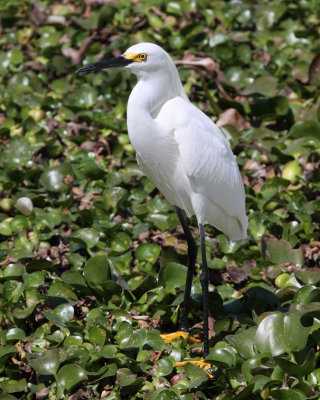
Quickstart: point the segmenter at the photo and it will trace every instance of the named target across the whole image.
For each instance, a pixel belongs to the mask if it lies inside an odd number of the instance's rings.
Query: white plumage
[[[189,101],[182,86],[175,64],[167,53],[156,44],[142,43],[130,47],[125,54],[147,54],[144,62],[133,62],[123,68],[137,75],[138,81],[129,98],[127,113],[128,130],[131,143],[137,154],[138,163],[141,169],[166,197],[169,202],[185,210],[189,216],[195,214],[199,223],[209,223],[223,232],[232,240],[246,239],[248,223],[245,211],[245,195],[242,181],[235,158],[226,139],[215,123]]]

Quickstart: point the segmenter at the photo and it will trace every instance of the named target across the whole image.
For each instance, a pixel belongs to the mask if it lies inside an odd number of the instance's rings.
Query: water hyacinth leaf
[[[6,265],[0,272],[0,279],[7,279],[9,278],[14,279],[20,277],[25,269],[24,265],[11,263],[11,264]]]
[[[190,383],[191,387],[198,387],[209,379],[208,374],[199,367],[194,365],[190,363],[187,363],[184,367],[185,372],[187,376],[191,381]]]
[[[121,254],[125,252],[129,249],[131,245],[131,241],[129,236],[125,233],[124,232],[120,232],[114,235],[113,235],[110,241],[110,247],[113,252],[117,254]]]
[[[86,286],[86,282],[84,278],[81,274],[81,273],[77,271],[73,271],[67,270],[62,273],[61,278],[66,284],[80,286]]]
[[[86,280],[91,287],[95,287],[108,281],[111,277],[111,273],[109,264],[108,260],[106,256],[94,256],[89,259],[85,265],[83,274]]]
[[[317,284],[320,280],[320,271],[315,271],[306,269],[302,269],[295,272],[295,276],[303,283],[307,285],[313,285]]]
[[[299,138],[309,136],[311,136],[315,138],[320,139],[320,123],[315,120],[311,120],[309,121],[298,122],[292,126],[289,132],[290,139],[291,138]]]
[[[186,280],[187,268],[183,265],[173,262],[169,262],[162,267],[159,273],[159,283],[167,290],[174,295],[176,293],[175,290],[177,287],[181,287],[185,284]]]
[[[255,338],[257,327],[252,327],[242,332],[238,333],[234,335],[228,335],[226,338],[230,344],[234,346],[237,351],[242,358],[247,359],[254,356],[255,354],[254,348],[255,342]]]
[[[311,349],[308,354],[307,357],[302,365],[293,362],[281,357],[277,360],[277,363],[284,372],[291,376],[300,377],[310,374],[315,368],[315,361],[316,363],[314,349]]]
[[[257,315],[259,315],[266,311],[277,309],[279,305],[279,301],[277,296],[271,291],[262,287],[256,286],[248,289],[244,294],[244,296],[246,299],[245,308],[251,311],[255,311]]]
[[[274,313],[265,317],[260,323],[257,330],[255,338],[255,343],[258,350],[263,353],[268,351],[274,357],[278,356],[287,352],[298,351],[304,348],[306,344],[310,330],[310,328],[302,326],[299,313],[292,314]]]
[[[58,166],[50,168],[42,174],[40,178],[40,182],[47,190],[55,192],[60,192],[68,190],[69,186],[68,184],[64,183],[64,180],[67,175],[70,175],[72,178],[73,172],[72,168],[69,163],[65,163]]]
[[[270,396],[271,395],[273,399],[278,400],[306,400],[306,396],[299,391],[297,389],[297,391],[293,389],[273,389],[275,390],[271,390]]]
[[[159,388],[155,394],[155,399],[158,400],[179,400],[180,396],[179,396],[172,390],[161,388],[160,390]]]
[[[109,344],[102,347],[101,351],[102,357],[109,359],[113,359],[117,353],[117,347],[114,345]]]
[[[262,76],[255,79],[253,83],[248,86],[247,88],[242,91],[242,94],[248,96],[258,94],[256,95],[261,95],[271,97],[274,93],[276,89],[278,84],[277,79],[271,76]]]
[[[105,342],[107,334],[105,330],[102,328],[95,326],[97,327],[90,327],[88,335],[89,339],[89,341],[93,344],[100,346],[103,346]]]
[[[49,302],[54,304],[56,300],[61,303],[61,299],[66,299],[71,305],[75,305],[78,301],[78,297],[77,296],[68,286],[63,283],[59,282],[56,282],[51,285],[48,291],[48,297],[49,295],[48,302]]]
[[[7,163],[13,163],[20,166],[25,165],[29,162],[32,157],[43,145],[39,143],[31,146],[27,141],[20,139],[16,138],[11,141],[8,145],[3,148],[0,157],[0,161]]]
[[[38,374],[45,375],[54,375],[57,371],[59,367],[60,363],[61,359],[60,361],[59,353],[57,349],[50,349],[43,353],[39,356],[36,358],[30,359],[29,362],[31,366]]]
[[[88,362],[90,358],[90,354],[88,350],[84,347],[77,344],[78,345],[71,344],[65,348],[65,356],[67,360],[77,360],[84,364],[84,365]]]
[[[236,355],[234,351],[229,347],[224,347],[226,348],[218,348],[210,351],[209,355],[207,356],[206,360],[211,361],[216,365],[218,366],[231,367],[235,365],[236,361]]]
[[[303,251],[302,247],[296,249],[292,249],[290,243],[285,240],[276,240],[264,238],[262,242],[262,250],[266,256],[266,259],[275,263],[278,264],[289,262],[295,265],[301,266],[304,260]]]
[[[11,345],[4,345],[6,346],[1,346],[0,351],[0,360],[3,357],[13,354],[17,353],[17,348],[15,346]]]
[[[69,237],[72,240],[77,243],[83,244],[87,246],[88,249],[90,249],[96,245],[98,245],[97,244],[99,240],[99,233],[96,229],[92,228],[82,228],[84,229],[79,229],[73,232]]]
[[[24,272],[22,276],[23,276],[24,284],[25,282],[26,287],[39,287],[44,281],[46,273],[45,271],[35,271],[37,272],[29,273]]]
[[[157,363],[158,366],[157,371],[157,375],[161,376],[165,376],[169,375],[172,371],[174,367],[174,364],[172,360],[168,357],[164,358],[161,358]]]
[[[319,288],[315,288],[312,286],[303,286],[294,294],[294,298],[293,299],[294,303],[301,305],[306,304],[308,304],[314,302],[320,302],[320,290]]]
[[[133,329],[131,325],[127,322],[126,323],[125,321],[120,324],[119,325],[118,330],[116,335],[116,339],[121,349],[122,348],[126,348],[127,346],[130,347],[131,340],[133,333]]]
[[[157,281],[155,277],[151,275],[149,275],[131,292],[138,298],[139,298],[145,293],[149,290],[153,289],[157,287]]]
[[[87,160],[83,163],[78,165],[76,169],[75,168],[75,173],[76,177],[80,180],[85,179],[95,180],[102,179],[106,174],[106,172],[101,169],[93,160],[89,159],[90,160]]]
[[[35,253],[27,249],[16,248],[14,249],[10,249],[8,252],[8,253],[11,257],[13,260],[17,261],[29,258],[33,258],[35,257]]]
[[[147,261],[151,263],[155,263],[155,262],[159,256],[161,250],[159,246],[151,244],[141,243],[137,248],[135,252],[136,258],[140,261]]]
[[[117,372],[117,378],[119,382],[121,387],[129,386],[136,382],[137,378],[137,376],[128,368],[119,368]]]
[[[24,286],[21,282],[15,281],[13,281],[9,280],[11,281],[6,281],[3,286],[3,297],[6,301],[10,301],[13,303],[17,303],[24,290]]]
[[[0,389],[5,392],[8,393],[12,393],[21,392],[25,390],[27,383],[26,379],[25,378],[21,378],[23,379],[17,380],[10,379],[0,382]],[[1,396],[0,398],[1,400]]]
[[[67,364],[62,367],[58,372],[57,377],[58,378],[57,382],[60,387],[67,390],[71,389],[88,378],[85,370],[79,366],[75,364],[69,365],[71,364]]]
[[[74,309],[72,305],[68,304],[62,304],[57,306],[54,310],[45,310],[44,312],[44,316],[51,322],[59,326],[65,326],[65,324],[73,318],[74,314]]]
[[[32,314],[35,309],[35,306],[29,306],[31,307],[26,307],[22,309],[16,308],[13,311],[13,316],[17,319],[24,319],[28,317],[28,316]]]
[[[12,328],[8,330],[5,337],[7,343],[24,339],[26,335],[25,334],[24,330],[20,328]]]

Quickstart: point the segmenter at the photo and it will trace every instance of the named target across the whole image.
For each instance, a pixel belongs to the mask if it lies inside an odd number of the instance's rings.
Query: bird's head
[[[155,72],[158,70],[162,70],[170,62],[172,63],[171,59],[167,53],[158,45],[150,43],[141,43],[132,46],[128,49],[120,56],[113,58],[96,62],[85,66],[77,70],[76,72],[82,72],[86,73],[91,72],[98,72],[104,69],[111,68],[122,68],[128,70],[134,74],[139,75],[145,72]]]

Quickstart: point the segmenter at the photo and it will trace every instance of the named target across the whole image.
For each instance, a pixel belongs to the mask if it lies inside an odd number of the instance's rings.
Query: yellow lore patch
[[[147,57],[148,56],[144,53],[124,53],[125,58],[131,60],[133,60],[135,62],[140,62],[144,61]]]

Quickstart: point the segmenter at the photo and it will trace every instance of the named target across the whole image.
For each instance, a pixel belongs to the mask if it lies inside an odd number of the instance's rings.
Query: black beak
[[[134,61],[132,59],[128,59],[123,55],[120,56],[111,59],[99,61],[92,64],[90,64],[77,70],[76,73],[81,72],[87,73],[92,72],[96,72],[109,68],[120,68],[130,64]]]

